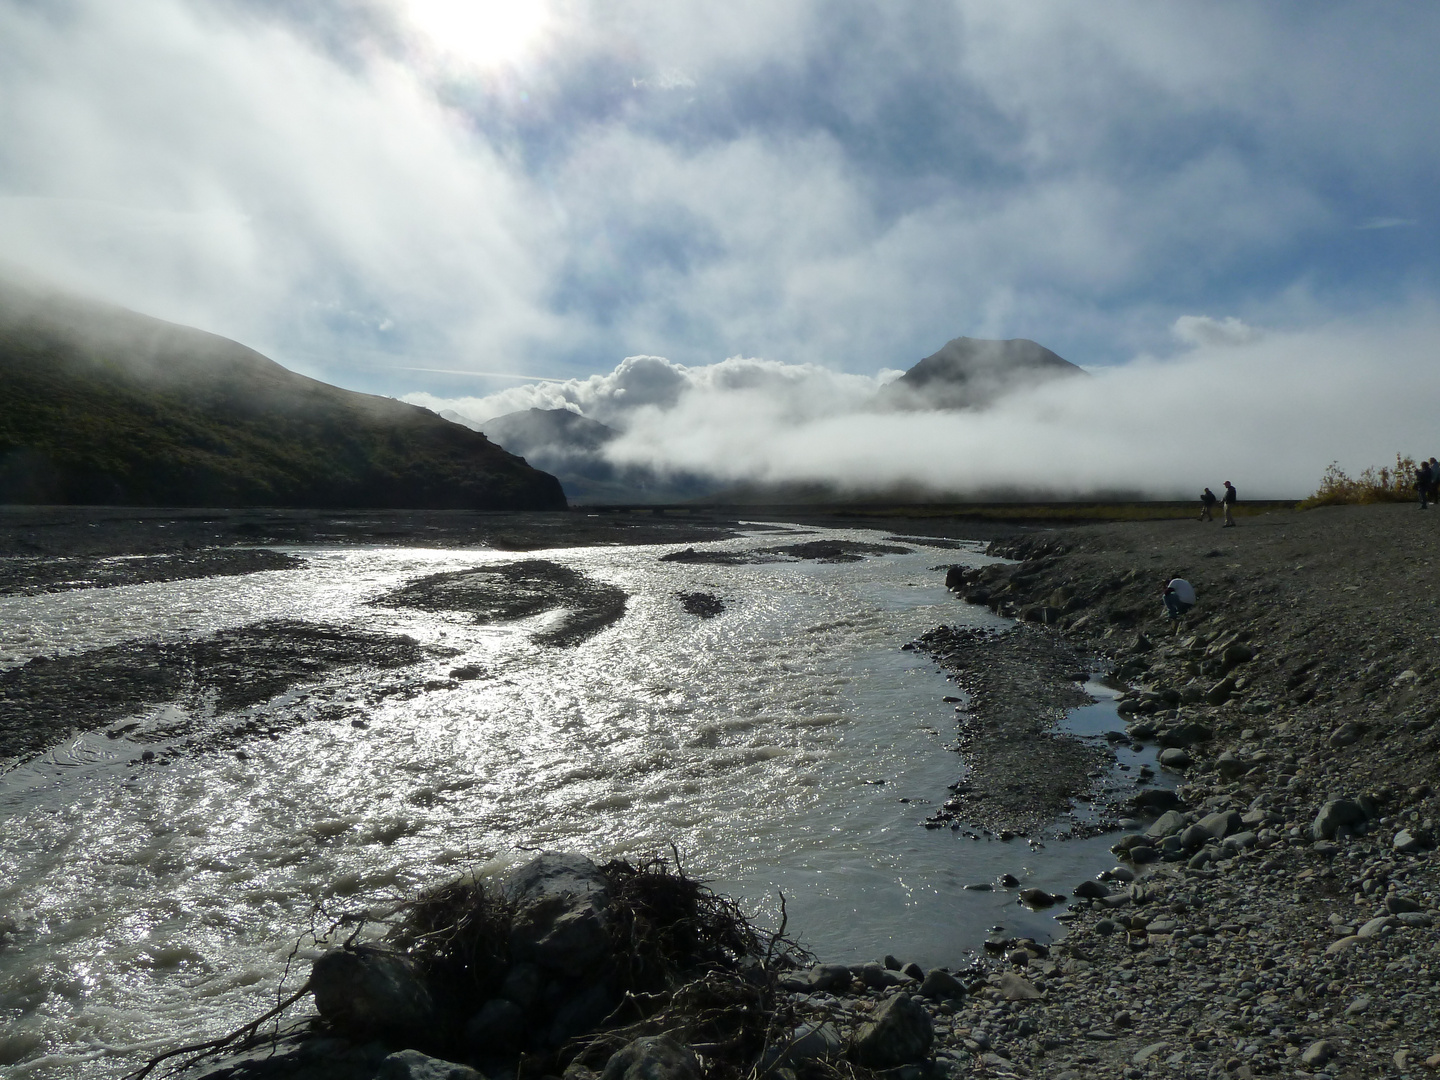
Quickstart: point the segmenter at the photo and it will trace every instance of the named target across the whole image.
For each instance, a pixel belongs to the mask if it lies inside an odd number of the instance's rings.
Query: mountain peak
[[[1009,392],[1034,386],[1056,378],[1085,374],[1083,369],[1030,339],[993,340],[958,336],[918,363],[881,391],[880,400],[884,406],[897,409],[952,409],[984,407]]]

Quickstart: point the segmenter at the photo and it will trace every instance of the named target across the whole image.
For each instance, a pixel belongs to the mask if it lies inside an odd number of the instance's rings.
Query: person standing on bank
[[[1432,469],[1430,463],[1423,459],[1416,470],[1415,486],[1419,494],[1420,507],[1422,510],[1427,508],[1427,500],[1430,493],[1432,482]]]
[[[1225,491],[1221,499],[1224,519],[1222,527],[1233,527],[1235,523],[1233,518],[1232,509],[1238,498],[1236,490],[1229,480],[1224,482]]]
[[[1207,486],[1203,491],[1200,500],[1202,504],[1202,508],[1199,520],[1204,521],[1213,521],[1213,508],[1218,500],[1214,493]]]
[[[1192,584],[1183,578],[1175,577],[1164,583],[1163,600],[1168,616],[1172,621],[1176,621],[1196,604],[1196,594]]]

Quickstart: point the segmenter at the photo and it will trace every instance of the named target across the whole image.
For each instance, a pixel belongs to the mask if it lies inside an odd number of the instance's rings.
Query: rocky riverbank
[[[979,991],[940,1023],[943,1045],[989,1074],[1103,1076],[1424,1076],[1440,1067],[1440,930],[1440,862],[1433,845],[1440,808],[1433,785],[1440,740],[1435,680],[1440,670],[1440,595],[1431,563],[1440,547],[1436,521],[1408,505],[1263,514],[1230,531],[1193,521],[1094,526],[996,543],[991,551],[1019,561],[984,584],[963,575],[955,584],[975,601],[1053,634],[1078,654],[1107,657],[1128,687],[1120,703],[1130,739],[1159,742],[1167,766],[1181,775],[1180,806],[1117,840],[1118,867],[1112,878],[1077,889],[1065,938],[1047,950],[1012,942]],[[1196,585],[1200,603],[1175,627],[1161,616],[1161,582],[1180,575]]]
[[[1440,521],[1398,505],[1247,517],[1235,530],[1189,521],[1094,526],[1003,540],[990,549],[1015,561],[985,575],[955,574],[957,592],[1017,621],[1005,635],[928,635],[964,690],[973,786],[946,809],[951,824],[1015,832],[1083,794],[1084,781],[1107,783],[1104,755],[1068,762],[1072,743],[1052,737],[1044,771],[1007,805],[1000,741],[1016,763],[1053,733],[1053,719],[1078,694],[1076,674],[1109,668],[1124,684],[1120,740],[1160,747],[1177,805],[1141,814],[1115,836],[1116,868],[1059,899],[1012,887],[1016,902],[1057,906],[1069,933],[1052,943],[996,937],[981,956],[927,971],[890,956],[862,965],[789,968],[775,956],[734,958],[719,996],[648,1031],[627,1023],[623,1040],[587,1042],[585,1054],[563,1050],[555,1017],[588,990],[583,977],[554,971],[545,1025],[529,1058],[468,1039],[489,1029],[507,1037],[536,1024],[534,979],[507,988],[508,967],[469,1012],[445,1020],[458,1037],[363,1041],[332,1011],[323,1038],[308,1030],[281,1044],[291,1076],[474,1076],[563,1076],[570,1080],[752,1076],[808,1080],[882,1072],[896,1080],[978,1076],[1073,1077],[1430,1076],[1440,1063],[1440,862],[1433,847],[1440,807],[1432,787],[1440,732],[1433,693],[1440,655],[1440,605],[1431,567]],[[1161,617],[1160,582],[1176,573],[1195,583],[1201,602],[1178,627]],[[215,1075],[260,1076],[276,1059],[267,1042]],[[691,1020],[733,1021],[760,1014],[764,1024],[702,1032]],[[1006,686],[1019,686],[1024,707],[1007,705]]]

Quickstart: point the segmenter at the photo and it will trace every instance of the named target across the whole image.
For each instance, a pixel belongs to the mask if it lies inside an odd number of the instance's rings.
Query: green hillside
[[[0,503],[214,506],[368,507],[433,509],[557,509],[566,506],[559,482],[476,433],[413,405],[338,388],[291,372],[253,350],[221,337],[96,303],[0,283]]]

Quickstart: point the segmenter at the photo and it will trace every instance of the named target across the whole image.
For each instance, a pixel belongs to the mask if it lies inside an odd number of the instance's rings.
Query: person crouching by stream
[[[1163,590],[1163,602],[1167,612],[1167,616],[1177,627],[1182,616],[1196,604],[1196,595],[1193,585],[1183,578],[1175,577],[1165,582]]]
[[[1199,519],[1201,521],[1213,521],[1213,508],[1218,500],[1214,493],[1207,486],[1203,491],[1200,497],[1202,507]]]
[[[1237,491],[1228,479],[1224,484],[1225,492],[1221,499],[1224,519],[1222,527],[1233,527],[1235,523],[1233,517],[1233,508],[1238,499]]]

